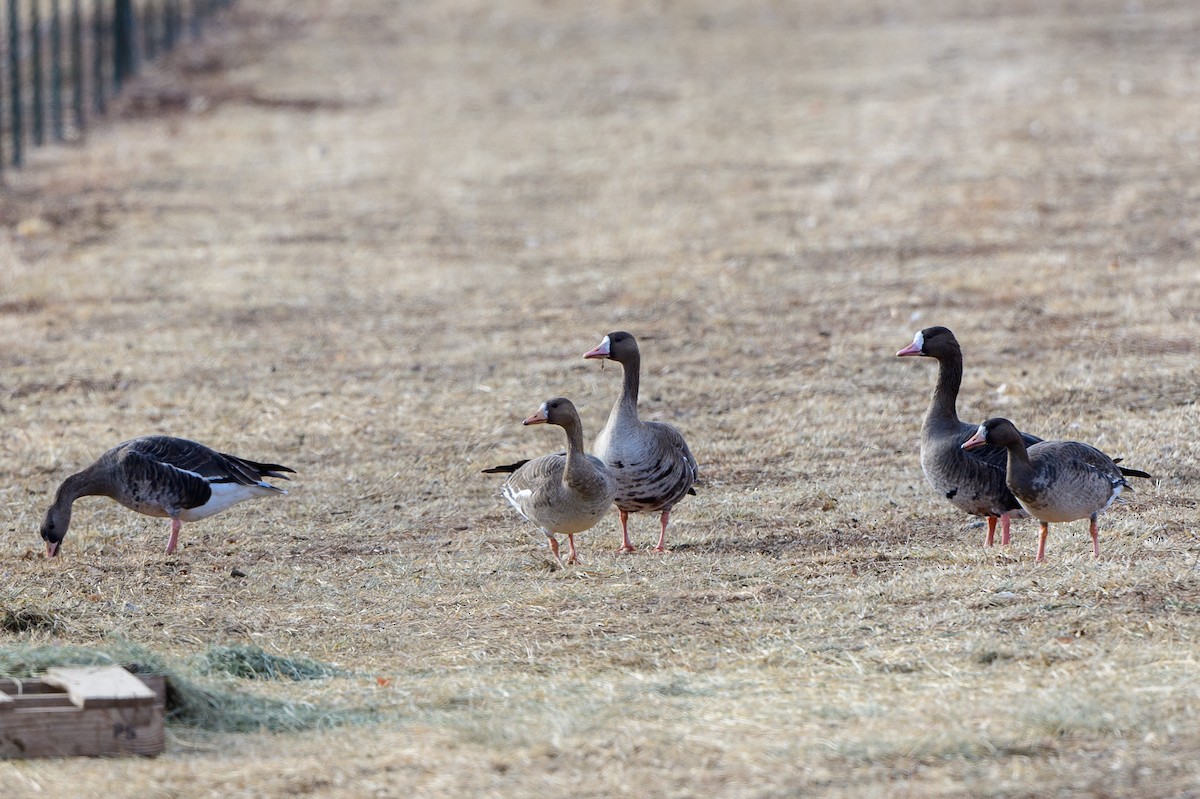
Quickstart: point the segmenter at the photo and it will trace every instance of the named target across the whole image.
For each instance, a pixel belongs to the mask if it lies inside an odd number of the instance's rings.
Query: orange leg
[[[171,524],[171,531],[166,550],[167,555],[173,554],[177,546],[178,538],[182,524],[181,520],[177,518],[173,518]]]
[[[1045,555],[1045,546],[1048,535],[1048,523],[1043,521],[1039,525],[1039,542],[1036,560],[1038,562],[1044,561]]]
[[[994,535],[997,521],[997,517],[990,515],[986,516],[987,526],[987,535],[985,543],[985,546],[990,547],[994,546]]]
[[[1001,540],[1002,545],[1006,546],[1010,545],[1010,531],[1011,517],[1009,512],[1001,515],[1000,519],[1002,531]]]
[[[1090,532],[1093,543],[1093,547],[1094,557],[1098,559],[1100,556],[1098,541],[1098,536],[1097,515],[1093,513],[1090,518]]]
[[[657,552],[665,552],[665,537],[671,510],[664,510],[661,515],[661,528],[660,537],[657,544],[653,550]]]
[[[568,564],[575,564],[579,562],[573,536],[572,534],[568,534],[569,554],[567,561]]]
[[[559,545],[557,539],[550,535],[548,535],[549,546],[554,557],[561,565],[562,562],[559,553]]]
[[[630,553],[636,551],[630,540],[627,528],[628,520],[628,512],[618,509],[619,513],[619,517],[622,533],[622,543],[617,552],[626,553]]]

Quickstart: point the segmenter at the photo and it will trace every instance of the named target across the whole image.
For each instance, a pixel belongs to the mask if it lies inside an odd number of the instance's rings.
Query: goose
[[[1095,447],[1077,441],[1043,441],[1029,446],[1012,422],[1003,418],[992,418],[980,425],[972,436],[960,446],[968,450],[989,445],[1003,447],[1007,454],[1007,485],[1028,513],[1039,520],[1039,540],[1036,561],[1044,561],[1049,524],[1089,518],[1094,557],[1099,558],[1097,516],[1113,503],[1128,486],[1125,476],[1152,477],[1145,472],[1118,466],[1115,461]]]
[[[182,522],[190,522],[216,514],[237,503],[257,497],[288,493],[264,481],[266,477],[289,479],[282,472],[295,473],[292,469],[277,464],[259,463],[224,454],[187,439],[156,435],[136,438],[119,444],[103,454],[87,468],[66,478],[59,487],[41,527],[41,537],[46,541],[47,557],[57,556],[70,524],[73,502],[83,496],[106,496],[135,511],[146,515],[171,519],[170,535],[166,549],[168,556],[175,551]]]
[[[1001,446],[985,446],[965,452],[961,445],[978,430],[978,425],[961,422],[956,413],[956,402],[962,378],[962,352],[956,337],[948,328],[938,326],[926,328],[916,333],[911,344],[896,353],[899,357],[922,356],[935,358],[939,365],[938,378],[922,426],[920,463],[927,480],[934,490],[967,514],[984,517],[987,522],[986,546],[993,547],[997,520],[1001,525],[1001,544],[1007,546],[1010,542],[1010,519],[1026,517],[1026,513],[1005,483],[1006,452]],[[1021,433],[1025,444],[1031,446],[1041,441],[1037,436]]]
[[[624,377],[623,391],[611,410],[607,423],[594,442],[593,451],[612,471],[617,482],[616,504],[619,512],[622,540],[618,551],[626,553],[635,551],[628,534],[628,514],[638,512],[660,512],[661,531],[655,551],[664,552],[666,533],[672,508],[688,494],[695,494],[693,487],[698,475],[698,466],[683,437],[677,429],[667,423],[639,421],[637,408],[640,373],[640,352],[634,336],[627,332],[619,331],[606,335],[598,346],[584,354],[584,359],[610,359],[622,364]]]
[[[568,445],[566,451],[483,470],[484,473],[510,473],[501,494],[521,516],[541,529],[546,536],[555,559],[561,563],[557,534],[566,534],[569,546],[568,564],[579,562],[574,536],[591,528],[605,515],[616,495],[616,483],[604,463],[599,459],[584,452],[583,428],[577,410],[569,399],[558,397],[545,401],[536,412],[523,421],[522,425],[549,424],[564,428]]]

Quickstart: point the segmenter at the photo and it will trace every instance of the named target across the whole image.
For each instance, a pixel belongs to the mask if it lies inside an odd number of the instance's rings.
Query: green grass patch
[[[199,659],[200,672],[207,674],[220,673],[243,679],[264,680],[283,680],[298,681],[320,679],[345,675],[344,670],[306,658],[273,655],[256,646],[239,644],[213,647]]]
[[[103,649],[63,646],[0,646],[0,677],[27,678],[36,676],[55,666],[119,665],[136,674],[163,674],[167,679],[166,713],[168,721],[214,732],[247,732],[258,731],[291,732],[365,722],[376,716],[372,710],[322,707],[316,704],[272,698],[241,690],[227,677],[215,680],[201,680],[192,675],[188,667],[177,665],[142,647],[130,644],[115,644]]]

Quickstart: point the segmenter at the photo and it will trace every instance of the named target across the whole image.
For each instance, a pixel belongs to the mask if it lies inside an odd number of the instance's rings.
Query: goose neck
[[[617,408],[628,412],[632,412],[635,417],[638,401],[640,374],[640,358],[636,355],[627,359],[622,363],[623,371],[623,388],[622,393],[617,403]]]
[[[939,364],[938,377],[933,392],[927,418],[932,420],[957,422],[956,401],[961,385],[963,371],[961,357],[947,356],[937,360]]]
[[[577,476],[578,469],[585,467],[584,445],[582,427],[578,420],[574,420],[563,428],[567,438],[566,462],[563,474],[563,482],[572,483]]]
[[[60,486],[56,495],[55,504],[72,503],[77,499],[84,496],[111,496],[113,492],[108,481],[93,466],[67,477]]]
[[[1006,482],[1010,485],[1018,485],[1026,483],[1032,480],[1034,468],[1023,440],[1018,436],[1015,440],[1005,445],[1008,453],[1006,476]]]

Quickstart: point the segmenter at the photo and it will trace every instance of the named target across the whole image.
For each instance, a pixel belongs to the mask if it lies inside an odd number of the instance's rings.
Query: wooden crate
[[[160,675],[134,675],[119,666],[51,668],[40,679],[20,680],[0,680],[0,758],[18,758],[136,754],[150,756],[160,754],[164,748],[165,679]]]

